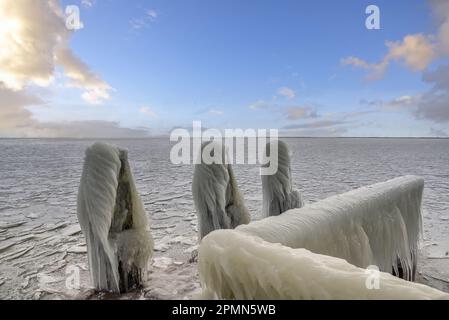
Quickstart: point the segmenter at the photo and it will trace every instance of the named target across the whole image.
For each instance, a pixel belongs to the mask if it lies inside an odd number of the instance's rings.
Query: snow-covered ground
[[[80,179],[85,148],[95,141],[86,140],[0,140],[0,299],[117,298],[154,299],[191,298],[199,292],[199,282],[196,262],[189,261],[197,245],[197,224],[191,192],[193,166],[171,164],[169,160],[170,144],[168,138],[154,139],[105,141],[129,149],[129,157],[136,184],[150,220],[155,249],[147,285],[141,290],[121,296],[95,294],[91,291],[84,238],[79,229],[76,214],[77,191]],[[289,145],[292,155],[292,171],[294,186],[302,192],[306,204],[365,185],[408,174],[423,176],[425,182],[423,206],[424,212],[424,241],[419,267],[419,281],[449,293],[449,140],[436,139],[284,139]],[[254,220],[262,217],[262,192],[258,166],[234,166],[235,176]],[[80,271],[80,290],[72,289],[75,271]]]

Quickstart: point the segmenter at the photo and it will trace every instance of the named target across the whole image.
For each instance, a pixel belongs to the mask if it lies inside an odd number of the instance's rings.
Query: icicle
[[[422,178],[411,176],[405,176],[388,181],[361,188],[325,199],[299,209],[289,210],[281,215],[264,219],[238,228],[239,231],[258,236],[269,242],[278,243],[294,248],[304,248],[316,253],[329,255],[345,259],[350,263],[363,268],[369,265],[376,265],[383,271],[391,273],[400,260],[404,279],[413,279],[416,262],[418,243],[422,224],[421,211],[421,202],[424,183]]]
[[[199,238],[201,239],[210,232],[217,229],[230,229],[242,224],[246,224],[250,222],[250,216],[236,182],[231,165],[225,161],[227,156],[225,147],[221,144],[216,142],[205,142],[201,148],[201,156],[206,147],[212,152],[221,152],[217,159],[222,159],[216,163],[207,164],[202,161],[195,166],[192,188],[194,202],[198,217],[199,225]]]
[[[270,145],[277,142],[278,158],[277,156],[278,171],[273,175],[261,175],[263,194],[263,212],[265,217],[278,215],[290,209],[299,208],[303,206],[302,198],[298,190],[294,190],[292,187],[292,179],[290,163],[290,157],[287,144],[282,141],[268,142],[266,146],[265,155],[269,154],[271,149]]]
[[[359,268],[342,259],[313,253],[305,249],[294,249],[278,244],[267,242],[258,237],[248,235],[236,230],[219,230],[211,233],[203,239],[199,251],[199,267],[200,279],[203,291],[203,298],[208,299],[214,298],[223,299],[256,299],[260,300],[275,299],[449,299],[448,294],[421,284],[406,281],[383,272],[376,272],[376,270]]]
[[[153,241],[148,229],[148,223],[141,200],[136,189],[129,165],[126,151],[101,143],[96,143],[86,150],[86,156],[78,196],[78,218],[83,232],[86,238],[91,278],[95,288],[115,292],[125,292],[141,284],[145,279],[147,262],[153,251]]]

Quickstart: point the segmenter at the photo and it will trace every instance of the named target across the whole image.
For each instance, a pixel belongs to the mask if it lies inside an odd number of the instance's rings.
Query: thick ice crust
[[[313,253],[305,249],[294,249],[278,244],[267,242],[257,237],[245,234],[236,230],[218,230],[211,233],[203,239],[199,251],[199,270],[204,299],[361,299],[448,299],[449,295],[445,293],[424,285],[403,280],[388,273],[379,272],[374,274],[369,270],[359,268],[342,259]]]
[[[241,232],[259,237],[269,242],[282,244],[292,248],[304,248],[316,253],[342,258],[359,267],[365,268],[370,265],[376,265],[383,271],[402,275],[406,279],[412,280],[415,272],[418,244],[422,228],[421,203],[424,184],[423,179],[415,176],[406,176],[361,188],[339,195],[331,197],[299,209],[290,210],[278,216],[270,217],[236,228]]]

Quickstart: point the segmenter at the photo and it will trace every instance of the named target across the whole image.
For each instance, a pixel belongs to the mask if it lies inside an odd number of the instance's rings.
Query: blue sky
[[[34,121],[41,123],[104,121],[133,130],[148,130],[150,134],[162,134],[177,126],[190,127],[193,120],[201,120],[204,127],[229,128],[277,128],[287,135],[312,136],[446,136],[449,132],[449,99],[432,96],[439,80],[424,81],[423,77],[446,65],[448,56],[443,48],[445,44],[439,35],[444,33],[447,16],[437,17],[434,12],[438,1],[409,0],[405,1],[322,0],[314,1],[183,1],[65,0],[60,3],[61,8],[74,4],[79,6],[84,28],[72,33],[68,41],[71,52],[108,86],[108,97],[95,104],[89,103],[80,94],[83,85],[65,86],[64,73],[68,65],[55,63],[55,80],[48,86],[29,84],[20,89],[38,97],[44,103],[26,106]],[[381,30],[368,30],[365,26],[365,8],[372,3],[380,8]],[[375,79],[369,75],[382,60],[387,65]],[[429,101],[440,98],[438,110],[428,109]],[[393,50],[385,42],[395,43]],[[357,58],[348,62],[347,57]]]

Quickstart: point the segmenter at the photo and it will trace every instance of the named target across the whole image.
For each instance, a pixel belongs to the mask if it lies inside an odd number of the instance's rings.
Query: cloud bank
[[[435,45],[432,41],[432,37],[421,34],[406,35],[402,41],[386,42],[386,46],[389,50],[380,63],[369,63],[362,59],[352,56],[342,59],[342,65],[349,65],[367,70],[369,73],[366,78],[369,80],[377,80],[383,77],[385,72],[392,61],[401,61],[409,68],[414,71],[421,71],[427,68],[437,55],[435,49]]]
[[[429,66],[440,58],[449,58],[449,0],[429,0],[430,5],[436,19],[438,26],[435,34],[431,35],[417,34],[407,35],[400,41],[386,42],[387,53],[379,63],[369,63],[360,58],[352,56],[343,59],[341,64],[354,66],[368,71],[367,79],[376,80],[382,78],[389,65],[393,61],[401,61],[408,68],[416,72],[422,72],[422,81],[430,85],[429,91],[413,96],[407,95],[396,98],[390,101],[362,101],[360,102],[385,111],[405,111],[411,113],[416,119],[425,120],[439,124],[449,124],[449,65],[440,65],[434,70],[428,70]],[[438,136],[442,136],[443,131],[439,129],[432,129],[431,134],[438,133]]]
[[[43,0],[39,1],[29,0],[0,0],[0,45],[1,49],[0,54],[0,80],[6,88],[17,91],[23,89],[28,85],[33,84],[41,86],[47,86],[54,81],[57,67],[61,67],[67,80],[66,86],[80,88],[83,92],[82,96],[85,101],[96,104],[108,99],[111,86],[90,70],[88,66],[75,55],[69,46],[71,33],[66,27],[64,14],[57,0]]]
[[[51,123],[37,121],[28,108],[32,106],[40,106],[48,103],[35,94],[31,94],[29,89],[34,86],[46,87],[57,81],[63,81],[63,87],[76,88],[81,91],[81,96],[88,104],[100,104],[110,98],[111,87],[70,49],[71,31],[66,28],[64,13],[58,0],[0,0],[0,136],[7,137],[139,137],[147,135],[147,130],[121,128],[118,123],[102,121]],[[95,1],[82,1],[84,7],[91,7]],[[56,71],[62,69],[62,75]]]

